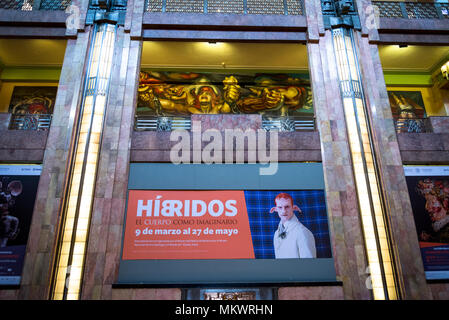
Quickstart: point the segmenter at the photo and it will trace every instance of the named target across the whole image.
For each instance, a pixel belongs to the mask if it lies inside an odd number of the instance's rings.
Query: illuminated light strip
[[[100,149],[100,143],[103,126],[109,80],[111,72],[116,30],[114,25],[105,24],[95,27],[94,37],[85,89],[76,147],[70,183],[66,203],[62,234],[58,256],[53,287],[52,298],[56,300],[72,300],[79,299],[89,227],[93,199],[97,167]]]
[[[359,73],[353,41],[350,32],[342,28],[332,30],[334,49],[336,55],[338,72],[343,100],[344,110],[356,186],[368,262],[370,267],[370,273],[374,298],[379,300],[388,299],[394,300],[399,298],[387,230],[387,226],[385,222],[382,202],[371,140],[368,120],[365,110],[362,88],[359,78]]]

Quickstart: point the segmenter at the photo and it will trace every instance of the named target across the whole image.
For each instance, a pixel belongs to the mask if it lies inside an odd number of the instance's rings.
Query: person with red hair
[[[294,211],[302,212],[298,206],[294,204],[294,201],[291,195],[287,193],[280,193],[275,198],[275,207],[271,208],[270,213],[277,212],[280,219],[279,225],[274,235],[273,244],[274,242],[275,257],[276,259],[283,258],[316,258],[316,252],[315,239],[312,232],[303,225],[298,219],[294,213]]]

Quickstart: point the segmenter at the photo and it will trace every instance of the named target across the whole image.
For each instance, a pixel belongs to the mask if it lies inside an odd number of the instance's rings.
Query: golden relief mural
[[[282,116],[303,115],[313,115],[312,98],[308,81],[303,79],[299,76],[284,74],[229,75],[213,73],[209,74],[203,73],[188,73],[141,71],[139,81],[137,115],[146,115],[167,116],[171,115],[186,116],[193,114],[219,114],[234,113],[253,114],[257,113],[261,114]]]
[[[395,120],[400,119],[408,119],[425,118],[426,116],[425,108],[422,96],[420,91],[388,91],[388,95],[392,112],[393,117]]]
[[[393,119],[395,120],[396,132],[414,132],[418,133],[426,131],[424,120],[422,119],[427,118],[422,96],[420,91],[388,91],[388,95],[390,103]]]
[[[42,86],[38,87],[30,86],[15,86],[10,102],[9,113],[16,114],[52,114],[56,98],[57,88],[56,86]]]

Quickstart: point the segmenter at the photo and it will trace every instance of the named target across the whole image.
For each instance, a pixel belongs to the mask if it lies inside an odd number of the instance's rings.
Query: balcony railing
[[[432,125],[429,118],[419,118],[413,119],[415,118],[409,118],[407,119],[399,119],[395,120],[395,128],[397,133],[429,133],[433,132],[432,127]]]
[[[191,121],[190,117],[168,117],[146,116],[135,116],[134,131],[161,131],[184,130],[191,130]],[[307,131],[316,131],[315,120],[313,117],[262,117],[262,128],[267,131],[271,131],[276,130],[280,132]]]
[[[449,19],[449,3],[440,3],[418,2],[404,2],[382,1],[373,1],[373,5],[377,6],[379,10],[379,17],[392,18],[417,19]]]
[[[0,9],[8,9],[24,11],[34,11],[38,10],[57,11],[64,11],[71,4],[71,0],[0,0]]]
[[[315,131],[315,119],[312,117],[278,117],[274,118],[270,117],[262,117],[262,128],[267,131],[271,131],[276,130],[280,132],[306,131]]]
[[[9,130],[48,130],[50,127],[52,116],[51,114],[12,114],[10,119]]]
[[[191,130],[191,121],[190,117],[168,117],[146,116],[136,116],[134,126],[135,131],[161,131],[184,130]]]
[[[146,0],[145,5],[145,12],[205,13],[240,14],[288,15],[304,15],[304,7],[303,0],[229,0],[225,1],[219,0]],[[373,4],[379,8],[380,17],[414,19],[449,19],[449,3],[407,2],[381,1],[373,1]],[[71,0],[0,0],[0,9],[8,9],[25,11],[42,10],[64,10],[71,4]]]
[[[303,15],[304,11],[303,0],[229,0],[225,1],[221,0],[146,0],[145,7],[145,12],[163,12],[186,13],[194,13],[205,14],[210,13],[233,14],[252,14],[275,15]]]

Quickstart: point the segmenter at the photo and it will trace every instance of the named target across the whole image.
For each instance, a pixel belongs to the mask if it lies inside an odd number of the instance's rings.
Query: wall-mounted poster
[[[21,276],[31,222],[41,169],[41,165],[0,165],[0,285],[16,285],[20,284]]]
[[[280,163],[276,174],[268,176],[259,174],[260,164],[210,164],[132,163],[130,167],[126,212],[118,284],[174,284],[178,285],[205,284],[226,285],[238,283],[265,284],[304,282],[335,282],[336,278],[329,231],[322,165],[318,163]]]
[[[449,279],[449,166],[405,166],[404,168],[419,241],[421,250],[422,257],[427,279]]]
[[[10,103],[9,109],[9,113],[16,114],[52,114],[56,98],[57,88],[56,86],[39,87],[27,86],[16,86],[14,88]]]
[[[303,75],[285,74],[255,74],[251,75],[210,73],[141,71],[139,81],[137,115],[174,116],[187,116],[193,114],[217,114],[228,113],[261,114],[269,116],[313,116],[312,97],[309,81]]]
[[[424,122],[420,119],[426,118],[426,113],[421,91],[388,91],[389,99],[393,117],[396,123],[396,128],[398,132],[424,132]]]
[[[129,190],[128,207],[123,252],[123,260],[150,259],[277,259],[300,258],[330,258],[331,254],[324,195],[324,191],[310,190],[269,191],[203,190],[199,191]]]

